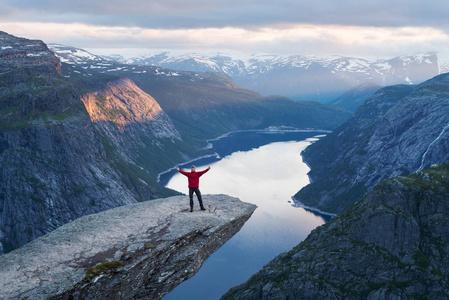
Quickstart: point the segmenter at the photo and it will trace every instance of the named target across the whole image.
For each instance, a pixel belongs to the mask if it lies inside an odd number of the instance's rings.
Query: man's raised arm
[[[187,175],[187,172],[184,171],[179,168],[179,166],[177,166],[177,171],[184,175]]]

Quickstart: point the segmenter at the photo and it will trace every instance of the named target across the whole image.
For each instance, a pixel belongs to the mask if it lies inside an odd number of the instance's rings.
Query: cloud
[[[412,54],[416,52],[430,50],[434,51],[443,50],[441,45],[447,45],[449,38],[447,34],[440,30],[428,27],[402,27],[398,28],[331,25],[325,25],[301,24],[249,29],[233,27],[217,28],[156,29],[137,27],[115,26],[97,26],[78,23],[67,24],[53,23],[22,23],[0,23],[0,29],[16,35],[20,32],[26,33],[28,38],[42,39],[46,42],[55,42],[85,48],[135,48],[158,49],[186,49],[194,51],[234,51],[250,53],[312,54],[321,55],[331,55],[335,54],[361,57],[371,56],[390,57],[403,54]],[[445,46],[444,51],[449,51],[449,46]]]
[[[421,0],[380,0],[376,1],[334,0],[318,0],[314,1],[296,0],[182,0],[149,1],[145,0],[85,0],[73,1],[51,0],[3,0],[0,4],[0,29],[16,35],[85,48],[152,48],[223,51],[227,50],[256,53],[308,54],[328,55],[335,54],[357,56],[380,56],[385,57],[428,50],[449,52],[449,40],[447,35],[449,4],[446,0],[434,0],[430,3],[425,3]]]
[[[321,25],[369,26],[386,27],[397,27],[412,26],[448,28],[449,22],[447,16],[449,5],[446,0],[434,0],[430,2],[424,2],[420,0],[380,0],[376,1],[334,0],[318,0],[314,1],[296,0],[217,0],[213,1],[203,0],[170,0],[158,1],[136,0],[82,0],[76,1],[44,0],[40,1],[28,0],[3,0],[0,6],[0,14],[3,21],[34,21],[65,22],[69,23],[78,22],[94,25],[136,26],[146,28],[204,28],[239,27],[243,28],[258,27],[271,27],[287,23],[299,23]]]

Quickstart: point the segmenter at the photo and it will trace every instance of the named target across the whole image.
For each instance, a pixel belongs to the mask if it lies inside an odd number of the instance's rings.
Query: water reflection
[[[193,277],[179,286],[163,299],[218,299],[230,288],[245,281],[272,259],[279,254],[290,249],[304,239],[315,228],[325,222],[322,218],[301,208],[292,206],[290,202],[291,197],[303,186],[309,183],[307,175],[309,168],[302,161],[300,152],[314,140],[310,138],[299,142],[276,142],[245,152],[239,151],[211,164],[211,170],[200,178],[200,188],[204,196],[204,202],[207,206],[207,194],[226,194],[237,197],[243,201],[257,204],[258,208],[250,219],[234,237],[207,260],[199,272]],[[180,174],[176,174],[167,183],[168,187],[187,194],[187,179]],[[201,170],[207,167],[198,165],[196,169]],[[186,195],[186,209],[188,206],[188,199]],[[195,199],[196,209],[198,204]]]

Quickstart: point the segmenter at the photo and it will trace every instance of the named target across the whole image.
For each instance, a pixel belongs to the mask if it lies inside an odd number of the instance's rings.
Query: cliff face
[[[309,175],[312,182],[295,195],[296,200],[308,206],[316,207],[323,211],[339,213],[362,197],[366,192],[371,190],[384,179],[399,175],[406,175],[429,166],[434,163],[444,163],[449,161],[449,74],[442,74],[418,86],[393,86],[382,89],[357,110],[353,117],[326,137],[307,148],[303,153],[304,158],[311,168]]]
[[[0,253],[10,251],[80,216],[122,205],[136,202],[134,195],[126,188],[119,176],[106,159],[106,151],[77,93],[69,81],[60,74],[59,64],[53,54],[40,42],[17,38],[0,32],[0,42],[2,46],[0,52],[2,71],[0,77]]]
[[[154,99],[135,85],[130,79],[107,79],[103,84],[99,84],[85,93],[81,97],[96,130],[102,141],[109,162],[120,176],[125,184],[136,196],[137,200],[147,200],[176,194],[160,186],[157,182],[157,174],[178,162],[183,161],[183,152],[195,152],[181,140],[181,136],[173,124],[171,120]],[[97,74],[88,77],[95,78],[101,75]]]
[[[387,180],[378,186],[362,200],[311,233],[307,239],[292,250],[277,257],[246,283],[230,291],[223,299],[448,299],[449,291],[449,165],[443,165],[406,177],[398,177]]]
[[[92,122],[96,123],[104,121],[109,121],[115,124],[119,129],[123,131],[134,124],[136,126],[147,127],[140,130],[159,138],[174,138],[179,139],[180,137],[171,121],[159,105],[154,98],[144,92],[139,88],[129,79],[119,79],[117,80],[108,82],[104,88],[82,95],[81,98],[90,116]]]
[[[45,298],[58,299],[160,299],[177,285],[197,272],[206,258],[237,233],[256,208],[256,206],[225,195],[204,195],[204,201],[209,210],[188,212],[188,197],[179,196],[125,206],[80,218],[8,254],[0,256],[0,298],[11,299]]]

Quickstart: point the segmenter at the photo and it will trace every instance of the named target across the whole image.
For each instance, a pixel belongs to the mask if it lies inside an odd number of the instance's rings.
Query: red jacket
[[[187,172],[180,170],[179,171],[179,172],[188,177],[188,187],[191,188],[198,188],[199,186],[199,177],[201,176],[208,171],[209,171],[209,168],[205,169],[206,170],[195,172]]]

